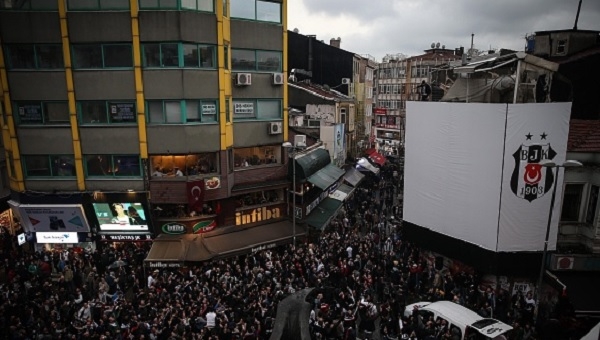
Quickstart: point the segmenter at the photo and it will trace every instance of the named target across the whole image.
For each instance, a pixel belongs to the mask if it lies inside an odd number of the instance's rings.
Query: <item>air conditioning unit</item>
[[[294,146],[297,147],[306,147],[306,135],[295,135],[294,140]]]
[[[283,133],[282,132],[282,122],[270,122],[269,127],[269,134],[274,135]]]
[[[342,84],[350,84],[351,82],[350,78],[342,78]]]
[[[284,83],[284,77],[283,73],[273,73],[272,76],[272,84],[275,85],[283,85]]]
[[[251,85],[251,74],[249,73],[237,73],[235,79],[235,84],[239,86],[246,86]]]

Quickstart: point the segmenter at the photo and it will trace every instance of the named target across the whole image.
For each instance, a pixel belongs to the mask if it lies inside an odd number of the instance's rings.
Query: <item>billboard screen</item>
[[[53,232],[57,231],[78,232],[89,232],[90,230],[82,205],[75,204],[71,205],[38,205],[20,204],[13,201],[9,201],[9,205],[15,214],[20,220],[25,230],[32,232]]]
[[[551,160],[558,164],[565,161],[571,103],[505,104],[407,102],[404,189],[404,220],[454,238],[466,241],[492,251],[538,251],[543,249],[555,170],[540,167],[540,162]],[[550,250],[555,249],[560,208],[560,198],[554,206],[549,245]],[[557,197],[562,197],[562,172],[558,177]]]
[[[101,231],[148,231],[148,223],[146,218],[144,209],[141,203],[93,203],[93,206],[99,225]]]

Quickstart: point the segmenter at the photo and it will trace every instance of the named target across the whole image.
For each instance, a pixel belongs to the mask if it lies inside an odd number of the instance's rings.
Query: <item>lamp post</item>
[[[542,256],[542,261],[536,289],[536,299],[535,314],[534,318],[535,322],[539,324],[539,308],[541,297],[541,287],[543,280],[547,255],[549,238],[552,218],[553,216],[553,210],[555,202],[560,168],[575,167],[581,167],[582,163],[575,160],[567,160],[561,164],[557,164],[551,161],[540,163],[544,167],[556,169],[552,194],[546,230],[544,245]]]
[[[292,229],[293,237],[293,246],[295,250],[296,244],[296,191],[295,193],[296,187],[296,168],[295,157],[298,151],[305,147],[304,143],[297,143],[297,145],[293,145],[289,142],[284,142],[281,146],[291,151],[290,158],[292,159],[293,175],[293,192],[292,190],[293,197],[292,218],[293,231]]]

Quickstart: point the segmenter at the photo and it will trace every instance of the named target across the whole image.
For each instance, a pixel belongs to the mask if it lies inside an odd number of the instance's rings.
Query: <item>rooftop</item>
[[[568,140],[567,151],[572,152],[600,152],[600,120],[579,120],[575,119],[570,121],[569,135]]]
[[[321,98],[326,100],[337,101],[335,102],[353,101],[353,99],[331,88],[327,88],[323,86],[315,84],[311,84],[304,82],[289,82],[288,85],[305,91],[313,95]]]

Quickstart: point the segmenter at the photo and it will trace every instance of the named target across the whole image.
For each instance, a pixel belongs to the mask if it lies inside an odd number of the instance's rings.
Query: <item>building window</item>
[[[77,174],[75,172],[74,157],[71,155],[27,155],[22,158],[26,177],[73,177]]]
[[[68,0],[68,9],[71,10],[129,10],[129,0]]]
[[[231,123],[232,120],[231,119],[230,101],[230,99],[228,96],[225,100],[225,109],[226,121],[227,123]]]
[[[151,175],[153,179],[164,177],[194,176],[219,173],[218,152],[211,153],[206,153],[175,155],[150,155]]]
[[[282,52],[278,51],[267,51],[239,49],[232,49],[232,69],[239,71],[252,71],[275,72],[280,72],[282,67]]]
[[[7,67],[12,70],[23,69],[31,70],[32,69],[60,69],[64,68],[62,49],[62,45],[58,44],[37,44],[31,45],[21,44],[19,45],[9,45],[6,47]]]
[[[69,124],[68,102],[54,102],[46,101],[44,102],[20,102],[16,103],[17,120],[19,124],[24,125],[30,124],[34,125]]]
[[[281,3],[268,1],[256,0],[230,0],[230,6],[231,16],[232,18],[252,20],[275,23],[281,23]]]
[[[214,12],[214,7],[213,0],[139,0],[140,9],[146,10],[151,9],[160,9],[183,10],[191,10],[209,12]]]
[[[0,1],[0,10],[32,10],[57,11],[58,7],[57,1],[53,0],[31,0],[25,1],[11,0],[6,1]]]
[[[227,0],[222,0],[222,6],[223,12],[223,16],[227,17],[228,15]]]
[[[140,177],[141,175],[140,159],[138,155],[84,155],[87,177]]]
[[[340,111],[340,123],[347,124],[346,119],[347,114],[346,116],[347,111],[346,108],[341,108]]]
[[[227,70],[231,69],[230,68],[229,51],[229,45],[225,44],[224,47],[224,68]]]
[[[89,44],[84,45],[72,45],[73,63],[73,67],[77,69],[92,69],[115,68],[129,68],[133,67],[132,44]]]
[[[143,45],[143,66],[149,68],[201,68],[208,68],[213,69],[216,67],[215,56],[215,46],[209,45],[174,43],[147,43]]]
[[[252,119],[267,119],[271,120],[276,119],[281,119],[282,115],[281,100],[278,99],[274,100],[260,100],[245,99],[241,100],[233,100],[234,111],[233,120]]]
[[[567,40],[563,39],[560,40],[559,39],[557,43],[556,54],[565,54],[566,52],[566,48]]]
[[[277,145],[271,146],[254,147],[242,148],[236,148],[234,151],[234,168],[239,169],[276,164],[281,164],[281,146]]]
[[[82,101],[77,103],[77,108],[81,124],[133,124],[137,123],[136,114],[135,102],[107,101]]]
[[[594,225],[594,221],[595,222],[599,195],[600,187],[596,185],[592,185],[591,188],[589,197],[588,202],[588,204],[586,216],[586,224],[590,225]]]
[[[563,197],[563,203],[561,215],[561,221],[572,222],[578,222],[579,218],[583,189],[585,184],[566,184],[565,187]]]
[[[197,123],[213,123],[218,121],[217,100],[156,100],[147,102],[146,107],[147,116],[149,124],[174,124]]]
[[[283,203],[285,197],[283,189],[276,189],[272,190],[267,190],[240,195],[234,196],[232,197],[236,204],[236,208],[245,208],[255,206],[263,206],[270,203]]]

